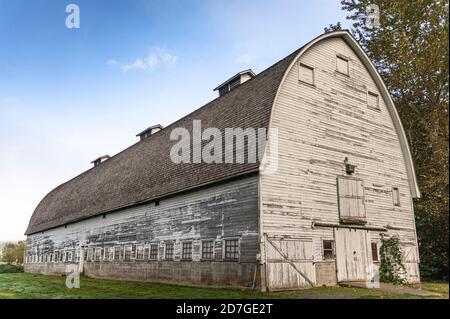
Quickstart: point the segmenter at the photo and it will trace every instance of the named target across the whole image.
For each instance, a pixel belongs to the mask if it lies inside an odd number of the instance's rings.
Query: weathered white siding
[[[162,199],[157,207],[152,203],[129,208],[84,220],[27,236],[27,257],[34,257],[34,261],[26,264],[26,271],[46,273],[63,272],[68,262],[63,263],[44,260],[36,262],[36,256],[48,256],[56,252],[69,252],[75,255],[83,245],[88,252],[93,248],[108,248],[120,246],[122,253],[125,246],[132,245],[135,251],[136,245],[158,245],[158,260],[147,260],[115,261],[86,261],[84,269],[87,274],[94,277],[148,280],[158,280],[210,283],[218,285],[231,284],[248,285],[252,283],[257,262],[258,244],[258,177],[254,175]],[[239,260],[229,261],[224,258],[224,243],[225,239],[239,239]],[[203,240],[214,241],[214,254],[211,260],[202,260],[201,246]],[[182,242],[192,242],[192,261],[181,261]],[[165,260],[165,243],[174,243],[174,260]]]
[[[404,157],[394,125],[378,87],[357,55],[343,39],[335,37],[323,40],[310,47],[290,69],[281,87],[273,109],[271,128],[278,128],[278,170],[275,175],[261,175],[261,196],[262,232],[270,236],[307,237],[313,242],[313,257],[316,262],[322,260],[322,239],[334,239],[333,228],[311,228],[313,221],[335,224],[339,223],[337,176],[347,176],[343,159],[348,158],[350,164],[356,165],[356,172],[351,176],[364,180],[364,202],[368,226],[385,227],[391,228],[387,234],[398,234],[403,242],[417,251],[414,217],[410,190]],[[299,62],[314,68],[314,86],[299,81]],[[336,54],[349,57],[349,76],[336,72]],[[368,90],[379,95],[379,110],[367,107]],[[392,187],[399,187],[401,206],[393,206]],[[418,280],[417,266],[409,266],[411,280]],[[371,241],[379,241],[380,231],[370,231]],[[263,257],[267,248],[263,240],[262,249]],[[308,276],[313,279],[315,274],[311,271]]]

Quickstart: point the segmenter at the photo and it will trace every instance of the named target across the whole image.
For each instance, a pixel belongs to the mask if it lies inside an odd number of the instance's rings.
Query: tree
[[[448,86],[448,62],[449,58],[448,41],[448,0],[417,0],[413,1],[393,0],[342,0],[342,9],[349,12],[347,18],[353,22],[351,31],[374,63],[388,87],[400,116],[408,138],[422,196],[414,202],[416,222],[421,260],[421,274],[423,279],[439,279],[448,278],[448,226],[449,222],[448,205],[448,171],[449,167],[448,156],[449,147],[448,112],[449,97]],[[378,8],[379,20],[372,14],[376,13]]]
[[[6,244],[2,249],[2,261],[7,263],[10,264],[23,264],[23,259],[25,248],[25,241],[21,241],[16,244],[12,243],[10,243]]]

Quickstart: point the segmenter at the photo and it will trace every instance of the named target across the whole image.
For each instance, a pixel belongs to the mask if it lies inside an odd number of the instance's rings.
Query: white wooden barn
[[[218,285],[256,286],[263,290],[287,289],[334,284],[347,281],[371,281],[379,264],[379,250],[382,237],[398,236],[402,244],[407,281],[419,282],[419,261],[412,199],[420,196],[408,143],[393,102],[380,76],[366,54],[348,31],[336,31],[321,35],[256,76],[251,70],[241,72],[218,87],[219,97],[165,128],[154,126],[139,134],[141,140],[115,156],[98,158],[94,167],[51,191],[36,208],[27,230],[26,271],[47,274],[67,272],[67,265],[77,265],[88,277]],[[193,120],[202,120],[202,127],[277,129],[276,142],[271,134],[262,160],[255,163],[174,163],[169,159],[170,148],[174,143],[170,138],[171,131],[180,126],[192,132]],[[268,164],[277,162],[276,172],[266,173]],[[278,154],[269,152],[269,145],[278,144]]]

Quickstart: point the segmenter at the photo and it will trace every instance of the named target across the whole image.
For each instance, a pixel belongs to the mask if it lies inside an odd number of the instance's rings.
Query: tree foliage
[[[13,243],[9,243],[5,245],[2,249],[1,256],[1,261],[5,262],[9,264],[23,264],[23,259],[25,248],[25,243],[26,242],[22,241],[15,244]]]
[[[378,69],[392,96],[409,141],[422,198],[414,201],[415,212],[421,260],[421,274],[424,279],[448,278],[448,223],[449,219],[448,208],[448,153],[449,149],[448,110],[449,99],[448,84],[448,0],[417,0],[413,1],[395,0],[342,0],[342,9],[349,12],[347,19],[352,21],[352,33],[366,51]],[[379,26],[374,26],[367,23],[372,18],[367,6],[377,4],[379,11]]]

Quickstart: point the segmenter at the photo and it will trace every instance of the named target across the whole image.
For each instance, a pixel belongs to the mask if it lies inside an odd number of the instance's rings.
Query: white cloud
[[[172,68],[176,66],[179,57],[170,53],[166,50],[158,47],[153,47],[148,55],[144,58],[136,58],[133,62],[129,63],[121,63],[113,59],[109,59],[106,63],[111,66],[119,66],[121,70],[125,72],[132,71],[144,71],[153,70],[162,67],[168,68]]]
[[[108,59],[106,62],[107,65],[113,66],[118,65],[118,61],[114,59]]]

